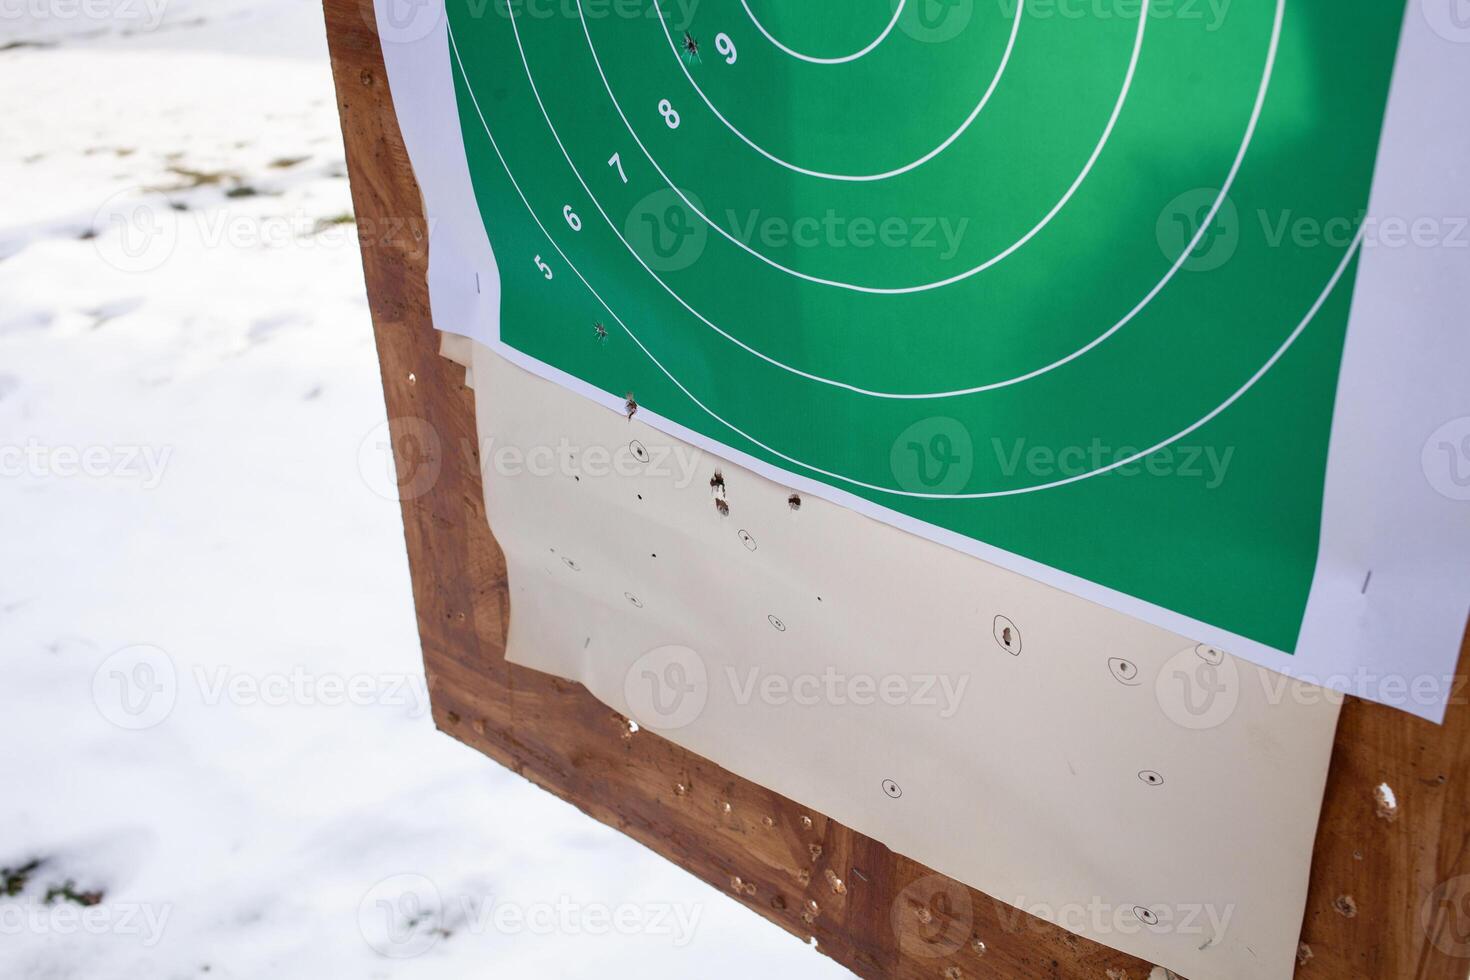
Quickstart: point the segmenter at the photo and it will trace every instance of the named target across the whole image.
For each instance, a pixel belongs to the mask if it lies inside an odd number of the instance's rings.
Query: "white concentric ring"
[[[685,77],[711,112],[729,131],[757,153],[785,169],[811,177],[835,181],[868,182],[885,180],[908,172],[926,163],[944,151],[964,134],[985,108],[1004,75],[1016,43],[1024,9],[1024,0],[1016,0],[1016,13],[1006,47],[993,78],[979,101],[959,127],[942,142],[919,158],[900,167],[873,174],[841,174],[804,168],[771,153],[747,136],[723,115],[701,88],[682,58],[658,3],[653,6],[658,12],[660,23]]]
[[[787,55],[809,63],[824,65],[833,65],[853,62],[865,56],[872,51],[886,39],[898,22],[907,0],[900,0],[891,20],[879,35],[865,47],[851,54],[833,58],[825,58],[810,56],[794,50],[775,38],[759,20],[750,8],[747,0],[741,0],[742,6],[753,25],[769,42]]]
[[[1365,228],[1361,225],[1320,294],[1297,325],[1262,366],[1222,403],[1194,423],[1149,448],[1091,471],[1028,487],[960,494],[941,494],[899,490],[870,483],[820,468],[789,456],[760,441],[713,411],[683,385],[643,343],[592,286],[549,233],[517,182],[494,137],[461,60],[451,25],[448,29],[449,43],[461,76],[487,136],[513,186],[533,220],[562,259],[598,302],[657,369],[702,411],[720,424],[776,458],[816,474],[860,488],[889,495],[923,499],[968,500],[1015,496],[1073,484],[1137,462],[1189,435],[1220,415],[1258,383],[1292,346],[1330,297],[1362,244]]]
[[[1284,15],[1285,0],[1278,0],[1261,81],[1251,115],[1235,158],[1212,208],[1166,274],[1126,315],[1092,341],[1054,362],[1021,375],[988,384],[941,392],[909,393],[883,392],[816,375],[791,366],[756,349],[712,322],[683,299],[650,267],[627,241],[603,208],[574,164],[546,110],[528,63],[513,16],[511,20],[526,76],[546,122],[571,171],[605,222],[633,257],[672,298],[709,328],[754,356],[786,371],[809,380],[867,396],[904,400],[956,397],[1004,388],[1049,373],[1095,348],[1129,323],[1149,305],[1183,267],[1213,223],[1236,179],[1256,130],[1272,77]]]
[[[810,275],[791,268],[755,250],[712,221],[677,188],[635,132],[612,91],[591,36],[580,0],[576,0],[579,16],[589,48],[610,100],[629,133],[644,155],[670,188],[714,231],[748,254],[766,264],[795,278],[821,285],[870,294],[891,295],[914,293],[940,288],[968,279],[1008,258],[1038,234],[1055,218],[1078,191],[1100,157],[1114,129],[1128,96],[1138,65],[1150,12],[1149,0],[1143,0],[1135,41],[1122,87],[1103,132],[1082,170],[1058,202],[1030,231],[1000,253],[966,271],[930,283],[901,287],[872,287]],[[1018,12],[1024,9],[1024,0],[1018,0]],[[511,20],[513,27],[518,18],[512,13]]]

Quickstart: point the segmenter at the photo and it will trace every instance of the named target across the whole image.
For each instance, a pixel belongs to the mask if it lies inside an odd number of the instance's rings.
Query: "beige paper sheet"
[[[1013,906],[1197,980],[1291,977],[1319,808],[1339,707],[1334,696],[815,498],[792,505],[791,491],[522,370],[477,343],[447,354],[472,361],[488,516],[508,561],[512,603],[509,656],[516,663],[581,682],[601,701],[675,742]]]

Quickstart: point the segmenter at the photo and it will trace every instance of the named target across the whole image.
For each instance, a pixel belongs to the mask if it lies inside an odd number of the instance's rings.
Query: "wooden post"
[[[638,731],[576,684],[506,663],[504,656],[509,603],[505,565],[484,515],[472,393],[463,386],[463,369],[440,356],[427,294],[427,223],[391,101],[370,0],[323,0],[342,127],[400,485],[414,486],[401,507],[425,664],[437,727],[705,880],[865,978],[1146,978],[1150,965],[1067,932],[956,883],[815,811],[740,778],[648,731]],[[1470,714],[1464,692],[1468,635],[1452,704],[1442,729],[1387,707],[1350,698],[1343,710],[1316,847],[1298,973],[1300,977],[1463,980],[1470,971]]]

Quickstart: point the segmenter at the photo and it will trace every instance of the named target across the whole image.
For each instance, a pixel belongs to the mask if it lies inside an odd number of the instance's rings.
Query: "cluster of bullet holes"
[[[717,512],[723,517],[729,517],[730,509],[726,497],[726,484],[721,471],[716,470],[709,482],[714,501],[714,506]]]
[[[727,486],[722,471],[716,470],[709,482],[716,510],[722,516],[729,516],[729,507],[727,499]],[[639,440],[632,440],[629,444],[630,452],[637,461],[644,463],[650,462],[651,455],[646,446]],[[746,549],[753,552],[757,550],[757,544],[753,535],[746,529],[740,529],[737,533],[739,539]],[[779,632],[786,632],[788,628],[785,622],[776,615],[772,614],[767,617],[771,626]],[[798,511],[803,504],[799,494],[793,492],[788,495],[787,504],[792,511]],[[643,608],[644,602],[632,592],[625,592],[624,597],[634,608]],[[1013,641],[1009,633],[1001,640],[1003,647],[1013,642],[1016,648],[1011,652],[1019,653],[1019,634],[1015,633]],[[572,571],[580,571],[582,567],[574,560],[562,555],[561,562]],[[630,419],[638,406],[630,392],[627,401]],[[657,553],[650,553],[650,559],[657,559]],[[816,602],[823,602],[822,596],[816,596]],[[643,500],[643,495],[639,492],[636,499]],[[551,552],[555,553],[556,549],[551,547]]]

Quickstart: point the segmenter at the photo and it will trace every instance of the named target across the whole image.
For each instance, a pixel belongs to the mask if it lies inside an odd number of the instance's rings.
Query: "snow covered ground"
[[[433,730],[427,710],[397,504],[378,495],[376,439],[384,418],[318,4],[310,0],[0,0],[0,736],[0,978],[597,977],[847,976],[846,972],[714,890]]]

